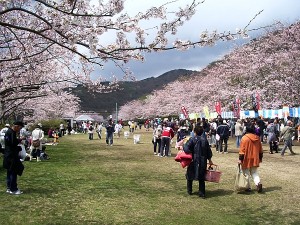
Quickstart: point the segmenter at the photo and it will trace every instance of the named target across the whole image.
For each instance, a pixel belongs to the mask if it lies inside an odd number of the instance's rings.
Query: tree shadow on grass
[[[45,194],[47,195],[53,193],[58,192],[60,191],[48,188],[34,187],[29,187],[31,188],[22,189],[23,192],[24,190],[24,194],[36,194],[45,195]]]

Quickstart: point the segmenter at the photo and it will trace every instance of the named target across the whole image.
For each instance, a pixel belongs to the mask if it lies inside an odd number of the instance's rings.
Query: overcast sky
[[[199,5],[196,13],[193,18],[189,21],[184,26],[179,32],[177,36],[179,39],[186,40],[186,39],[197,40],[202,31],[207,30],[230,31],[235,32],[237,28],[244,28],[248,23],[259,11],[264,10],[251,24],[249,29],[270,25],[276,21],[280,21],[286,23],[293,23],[300,19],[300,0],[205,0],[205,2]],[[138,80],[144,79],[150,77],[156,77],[164,73],[174,69],[181,69],[200,70],[210,63],[221,58],[232,49],[235,43],[226,43],[222,42],[213,47],[197,48],[186,51],[181,51],[173,50],[160,53],[145,54],[146,59],[145,62],[130,61],[127,65]],[[164,0],[127,0],[125,3],[125,9],[131,16],[140,11],[144,11],[152,6],[158,6],[165,2]],[[95,75],[100,73],[107,77],[114,73],[119,77],[123,77],[122,72],[111,63],[104,65],[104,70],[98,70],[93,74]],[[172,9],[176,6],[185,6],[191,0],[180,0],[172,5]],[[258,34],[252,33],[251,36],[253,37]]]

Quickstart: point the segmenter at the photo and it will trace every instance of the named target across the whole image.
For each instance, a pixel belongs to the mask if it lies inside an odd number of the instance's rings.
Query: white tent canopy
[[[75,121],[94,121],[94,119],[88,115],[81,115],[76,118],[75,117]]]

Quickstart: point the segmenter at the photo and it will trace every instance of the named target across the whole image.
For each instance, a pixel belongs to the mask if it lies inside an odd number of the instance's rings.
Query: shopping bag
[[[240,163],[237,168],[235,183],[235,186],[234,187],[236,191],[245,190],[250,188],[249,176],[245,174],[244,173],[242,169]]]
[[[218,166],[214,164],[213,165],[209,165],[206,171],[205,177],[205,181],[219,183],[222,172],[218,170]]]

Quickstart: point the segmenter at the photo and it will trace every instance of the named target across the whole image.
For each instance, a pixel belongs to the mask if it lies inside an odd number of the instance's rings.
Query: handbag
[[[240,163],[237,168],[235,183],[235,186],[234,187],[236,191],[245,190],[250,188],[249,176],[245,174],[241,168],[241,167]]]
[[[40,146],[40,141],[38,138],[37,140],[33,140],[32,142],[32,146],[36,148]]]
[[[216,134],[216,140],[219,141],[220,139],[220,135],[218,134]]]
[[[222,172],[218,170],[218,166],[214,164],[213,165],[209,165],[207,168],[205,175],[205,181],[219,183]]]

